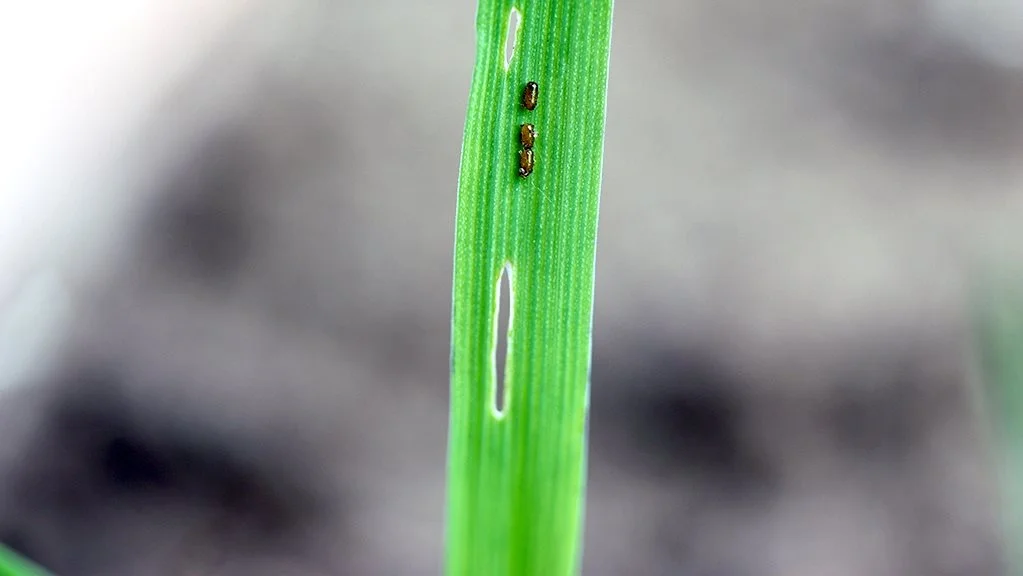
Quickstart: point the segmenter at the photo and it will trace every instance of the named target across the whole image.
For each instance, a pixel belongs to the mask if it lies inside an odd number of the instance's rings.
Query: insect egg
[[[536,107],[538,99],[538,85],[536,82],[530,81],[525,86],[522,97],[522,103],[525,108],[530,111],[534,110]]]
[[[532,149],[534,145],[537,134],[537,132],[534,125],[530,123],[521,124],[520,133],[520,140],[524,149]]]
[[[519,151],[519,168],[518,172],[521,177],[527,177],[532,173],[534,166],[534,152],[530,149],[524,149]]]

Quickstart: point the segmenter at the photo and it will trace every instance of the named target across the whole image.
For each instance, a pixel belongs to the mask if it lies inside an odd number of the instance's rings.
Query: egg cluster
[[[519,150],[519,168],[518,172],[520,176],[527,177],[531,174],[534,168],[535,160],[533,148],[537,135],[536,127],[531,123],[523,123],[520,128],[520,142],[523,148]],[[530,81],[525,86],[522,97],[522,104],[525,109],[532,112],[536,107],[538,99],[538,86],[536,82]]]

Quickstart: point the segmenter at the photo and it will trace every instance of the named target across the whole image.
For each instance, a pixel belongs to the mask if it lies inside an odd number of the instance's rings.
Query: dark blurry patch
[[[960,349],[939,347],[930,355],[921,355],[908,350],[864,357],[855,368],[846,370],[843,377],[847,382],[829,395],[825,419],[838,448],[857,458],[894,463],[901,462],[920,449],[931,433],[954,426],[968,417],[970,400],[965,385],[967,377],[957,360]]]
[[[875,142],[903,158],[917,156],[932,158],[934,154],[951,154],[965,159],[1002,158],[1014,153],[1020,144],[1020,116],[1023,112],[1023,80],[1011,70],[1001,68],[969,51],[933,38],[922,38],[910,32],[879,37],[863,33],[843,46],[839,44],[826,67],[814,66],[838,110],[849,118],[857,129],[871,132]],[[834,37],[850,36],[847,32]]]
[[[847,389],[836,391],[830,400],[827,420],[832,428],[838,446],[859,458],[870,459],[896,459],[906,456],[914,447],[920,423],[914,408],[915,402],[913,392],[907,389],[911,383],[896,382],[876,389],[866,389],[851,386]]]
[[[165,486],[169,480],[165,466],[159,461],[159,457],[144,446],[129,437],[114,434],[107,442],[102,451],[102,465],[105,476],[113,485],[127,489]]]
[[[103,371],[100,395],[84,401],[79,399],[66,404],[60,411],[64,429],[78,438],[76,442],[86,466],[101,492],[113,497],[121,495],[160,495],[207,504],[247,518],[249,526],[276,532],[298,522],[302,513],[311,513],[313,507],[300,486],[293,485],[283,469],[277,474],[269,467],[241,460],[224,439],[186,432],[182,429],[143,425],[146,415],[132,413],[110,388],[112,380]]]
[[[259,462],[239,457],[243,450],[223,438],[153,424],[165,419],[158,414],[141,413],[126,402],[121,376],[114,365],[99,363],[70,372],[57,388],[51,411],[27,453],[33,457],[16,476],[12,486],[17,510],[3,521],[2,541],[41,563],[64,567],[77,565],[75,559],[101,540],[109,527],[101,524],[114,511],[129,506],[138,513],[151,513],[154,522],[174,507],[204,510],[217,519],[217,535],[237,543],[252,542],[261,546],[288,540],[327,511],[325,506],[284,466],[274,467],[278,455],[266,453]],[[52,528],[39,530],[39,521]]]
[[[635,398],[627,406],[636,414],[637,440],[641,446],[650,448],[650,454],[658,458],[665,465],[681,464],[686,466],[718,470],[731,475],[740,465],[741,442],[736,434],[737,416],[733,399],[717,391],[706,390],[684,393],[674,392]]]
[[[226,282],[240,268],[251,251],[251,225],[246,208],[246,197],[259,159],[251,142],[235,128],[223,128],[220,133],[203,143],[178,167],[169,176],[165,184],[166,192],[159,195],[164,199],[153,214],[156,247],[160,260],[193,277],[212,282]]]
[[[689,475],[703,478],[724,488],[762,486],[768,483],[770,475],[767,464],[745,440],[743,409],[734,381],[708,357],[700,354],[643,355],[648,361],[624,372],[596,365],[593,378],[592,426],[596,443],[608,445],[622,462],[662,476]]]

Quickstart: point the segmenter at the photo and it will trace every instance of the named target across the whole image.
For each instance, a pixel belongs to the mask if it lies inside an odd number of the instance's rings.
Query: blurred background
[[[0,540],[62,576],[324,574],[414,576],[441,573],[452,250],[457,170],[474,50],[475,0],[406,1],[272,0],[54,0],[6,7],[0,22],[0,511]],[[636,0],[616,5],[598,251],[585,575],[832,576],[994,575],[1001,572],[993,471],[975,408],[967,310],[971,272],[983,258],[1023,261],[1023,2],[1017,0]]]

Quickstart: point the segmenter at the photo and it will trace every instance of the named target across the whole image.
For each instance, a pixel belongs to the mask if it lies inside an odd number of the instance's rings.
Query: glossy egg
[[[537,132],[534,125],[530,123],[521,124],[520,133],[520,139],[522,147],[526,149],[532,149],[534,145],[537,134]]]
[[[536,82],[530,81],[525,86],[522,97],[522,103],[525,108],[530,111],[534,110],[536,108],[538,100],[538,85]]]
[[[519,168],[518,172],[520,176],[527,177],[531,174],[534,168],[535,160],[533,151],[530,149],[524,149],[519,151]]]

